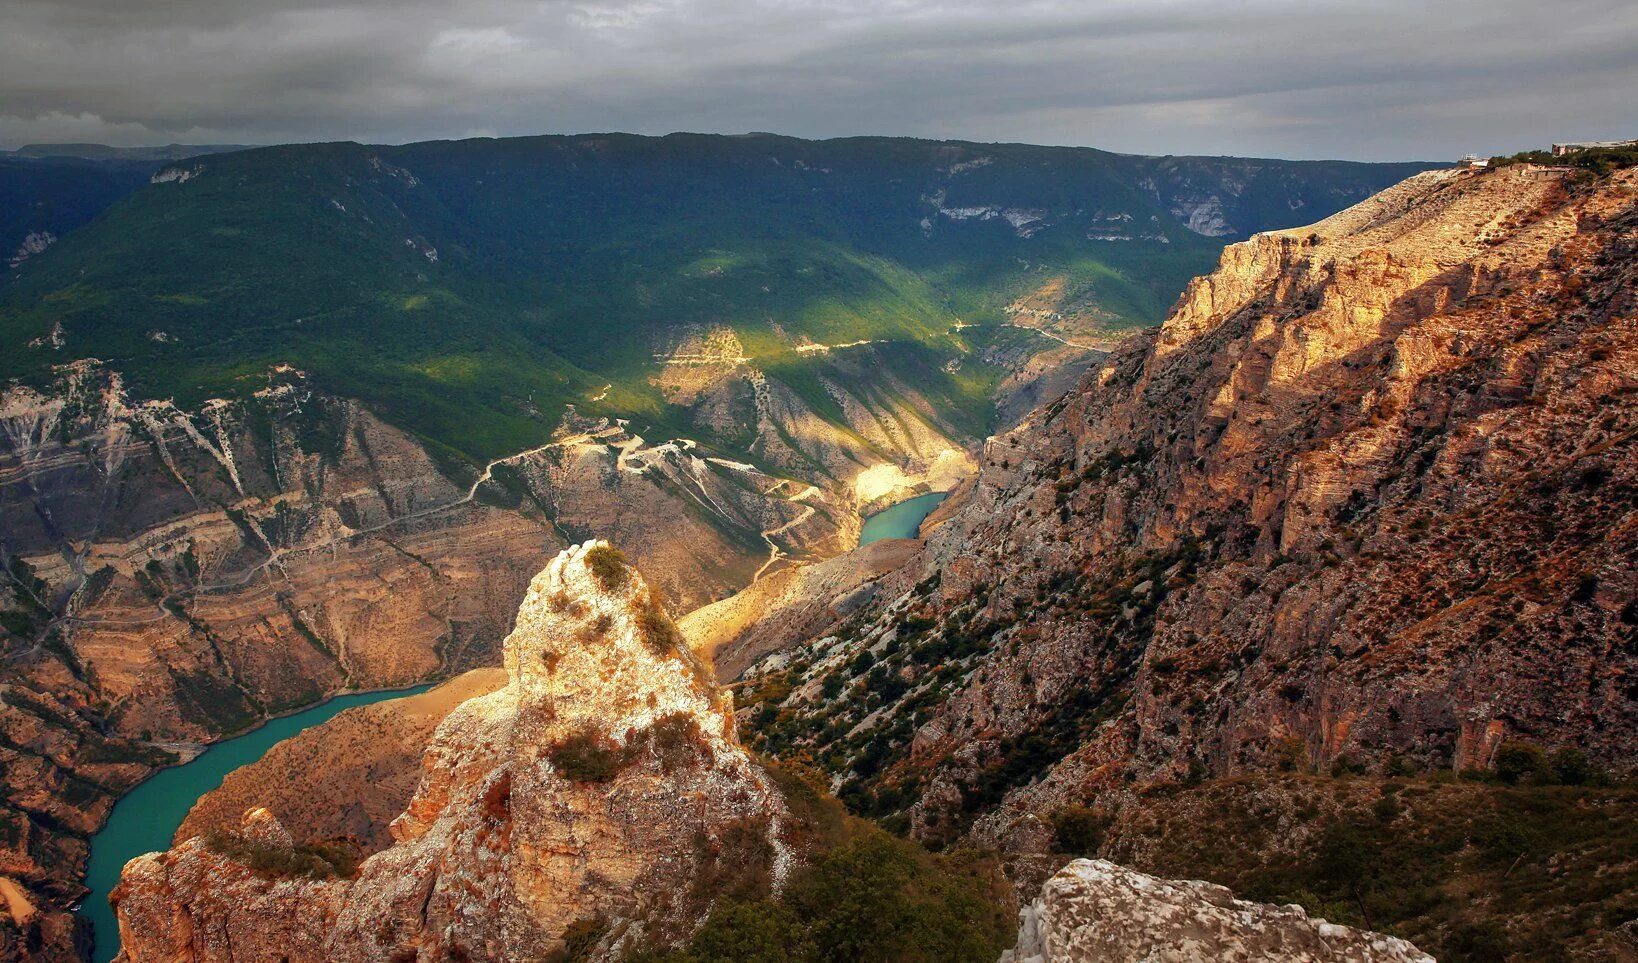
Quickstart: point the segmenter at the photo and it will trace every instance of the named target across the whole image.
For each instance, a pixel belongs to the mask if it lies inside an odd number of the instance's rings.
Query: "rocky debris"
[[[1000,963],[1122,963],[1143,959],[1160,963],[1211,963],[1236,960],[1276,960],[1288,963],[1434,963],[1432,958],[1404,940],[1310,918],[1300,907],[1238,901],[1225,887],[1197,881],[1162,880],[1101,860],[1079,860],[1070,863],[1045,883],[1038,899],[1021,910],[1018,946],[1002,955]]]
[[[507,686],[463,703],[441,723],[423,758],[421,786],[392,827],[395,844],[365,861],[351,878],[318,851],[303,850],[265,809],[251,810],[237,834],[197,837],[170,851],[130,862],[112,898],[121,925],[122,961],[231,962],[280,958],[291,962],[539,958],[562,952],[571,938],[582,958],[611,959],[637,945],[682,939],[701,921],[713,895],[705,883],[715,873],[762,874],[774,885],[789,871],[783,798],[737,742],[731,700],[689,650],[644,579],[604,542],[589,542],[564,551],[533,580],[504,649]]]
[[[169,166],[155,172],[150,179],[151,184],[175,183],[180,184],[185,183],[203,172],[205,166],[198,164],[190,166]]]
[[[967,836],[1005,846],[1033,817],[1139,785],[1271,769],[1483,769],[1507,739],[1584,750],[1598,766],[1625,773],[1638,764],[1631,636],[1638,614],[1633,507],[1638,484],[1638,172],[1627,170],[1585,185],[1561,171],[1519,165],[1488,172],[1430,171],[1312,227],[1264,234],[1225,249],[1218,271],[1191,284],[1163,328],[1120,347],[1072,392],[987,444],[981,472],[914,560],[878,581],[874,600],[747,673],[777,699],[751,717],[760,748],[829,760],[844,800],[933,840]]]

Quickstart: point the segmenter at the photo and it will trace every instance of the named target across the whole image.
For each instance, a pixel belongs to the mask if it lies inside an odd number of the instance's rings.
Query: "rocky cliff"
[[[1406,941],[1310,918],[1301,908],[1253,903],[1235,899],[1227,889],[1204,882],[1162,880],[1100,860],[1076,860],[1048,880],[1037,899],[1022,910],[1018,945],[1001,957],[1001,963],[1123,963],[1134,960],[1198,963],[1227,960],[1278,960],[1293,963],[1432,963],[1433,959]]]
[[[962,490],[918,557],[880,582],[876,600],[751,670],[747,693],[758,744],[776,752],[809,750],[832,770],[851,804],[938,840],[964,836],[1024,846],[1036,814],[1117,797],[1133,785],[1277,768],[1484,769],[1506,741],[1579,749],[1617,772],[1634,767],[1638,706],[1634,699],[1638,466],[1638,171],[1588,181],[1562,170],[1517,166],[1485,172],[1430,171],[1309,228],[1263,234],[1226,249],[1217,271],[1192,283],[1163,327],[1126,344],[1067,396],[987,446],[979,479]]]
[[[605,959],[634,946],[681,938],[702,920],[713,894],[703,882],[716,872],[782,878],[791,860],[780,831],[785,810],[781,796],[736,741],[731,702],[687,648],[650,587],[604,542],[567,549],[534,579],[504,647],[507,686],[464,703],[441,722],[424,758],[421,785],[391,831],[396,842],[348,874],[318,850],[300,847],[268,811],[252,809],[237,832],[207,835],[129,863],[113,898],[121,927],[122,959],[129,961],[536,959],[569,950]]]

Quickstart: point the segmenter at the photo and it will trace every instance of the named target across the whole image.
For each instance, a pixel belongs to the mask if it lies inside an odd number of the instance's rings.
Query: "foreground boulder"
[[[1327,963],[1432,963],[1433,959],[1405,940],[1309,918],[1300,907],[1255,903],[1235,899],[1227,888],[1204,882],[1162,880],[1103,860],[1074,860],[1046,882],[1039,898],[1022,909],[1018,946],[1001,956],[1001,963],[1124,963],[1138,959],[1158,963],[1214,963],[1218,961],[1277,961]]]
[[[782,797],[736,742],[731,702],[689,650],[641,577],[603,542],[567,549],[534,579],[505,647],[506,687],[463,703],[442,722],[425,754],[421,783],[405,812],[391,825],[395,843],[354,870],[330,847],[299,845],[269,812],[253,809],[238,832],[208,834],[129,863],[112,897],[120,925],[123,961],[196,963],[538,959],[575,951],[582,959],[614,956],[637,944],[672,941],[693,930],[714,895],[697,881],[719,877],[718,863],[737,874],[760,873],[775,883],[787,869]]]

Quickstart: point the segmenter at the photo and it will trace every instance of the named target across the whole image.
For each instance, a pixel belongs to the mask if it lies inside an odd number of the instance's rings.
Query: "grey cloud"
[[[1463,152],[1512,150],[1570,137],[1608,137],[1638,132],[1638,9],[1625,0],[1572,0],[1568,2],[1359,0],[1298,3],[1281,0],[785,0],[96,0],[16,0],[0,9],[0,145],[61,138],[131,143],[177,140],[261,142],[347,138],[388,142],[465,135],[607,130],[774,130],[808,137],[874,133],[1081,144],[1134,152],[1265,154],[1296,157],[1437,158]]]

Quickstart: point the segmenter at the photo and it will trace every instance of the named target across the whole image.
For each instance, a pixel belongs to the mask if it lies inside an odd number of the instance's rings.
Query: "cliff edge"
[[[407,809],[391,826],[395,843],[354,869],[323,847],[299,846],[269,812],[252,809],[239,830],[195,837],[170,851],[133,859],[113,895],[125,963],[224,963],[537,958],[577,951],[584,959],[614,956],[633,946],[682,938],[703,918],[711,894],[698,885],[718,862],[777,881],[788,870],[789,854],[780,833],[786,809],[778,791],[737,743],[731,701],[689,649],[643,578],[604,542],[589,542],[565,551],[534,579],[504,647],[507,685],[462,704],[441,723],[423,759],[421,783]]]

